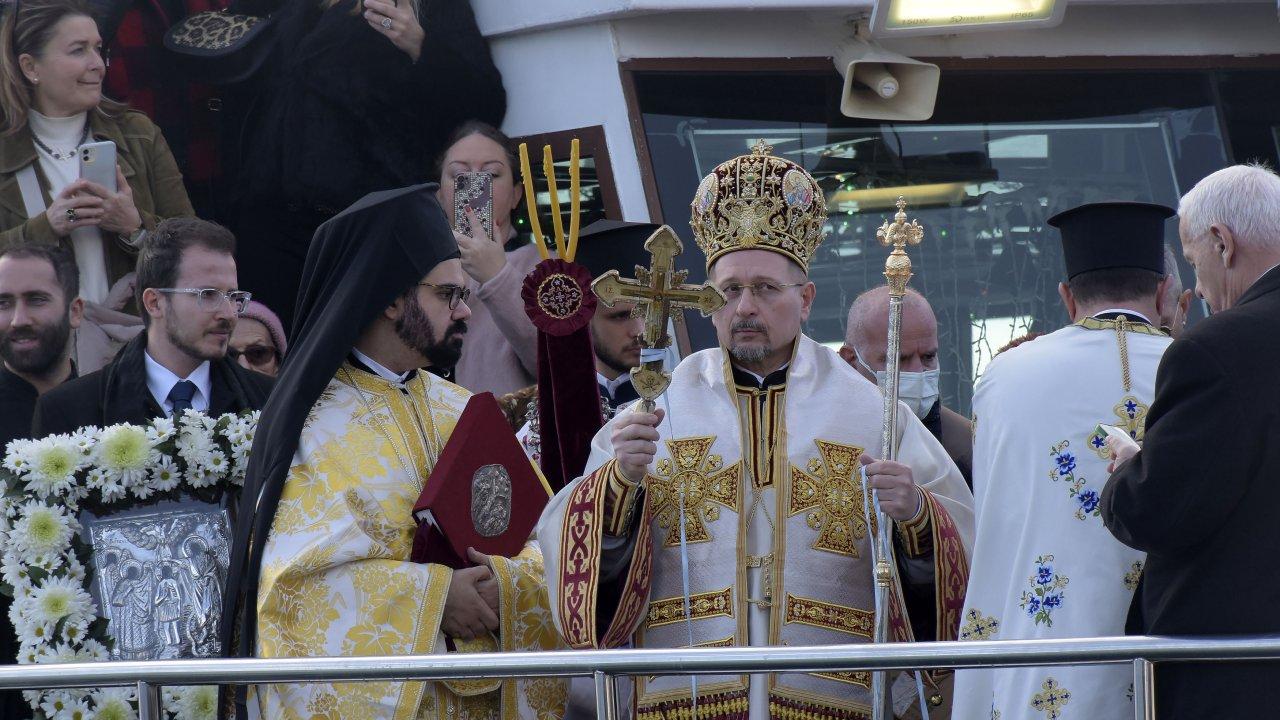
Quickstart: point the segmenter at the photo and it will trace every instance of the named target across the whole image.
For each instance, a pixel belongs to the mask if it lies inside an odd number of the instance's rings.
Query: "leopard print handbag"
[[[231,13],[224,11],[206,11],[189,16],[169,29],[164,38],[165,47],[177,56],[194,80],[219,85],[235,84],[248,79],[254,75],[264,62],[271,48],[273,18]]]

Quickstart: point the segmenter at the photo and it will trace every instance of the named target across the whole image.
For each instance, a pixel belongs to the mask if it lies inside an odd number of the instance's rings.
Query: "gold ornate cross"
[[[610,270],[593,281],[592,289],[602,303],[611,308],[617,301],[634,301],[637,305],[637,313],[645,317],[645,328],[641,339],[642,347],[651,350],[665,349],[671,344],[667,329],[668,319],[682,320],[681,310],[695,307],[706,317],[725,304],[725,298],[719,290],[710,284],[696,285],[683,284],[688,271],[675,269],[674,258],[684,250],[681,241],[671,228],[664,225],[652,234],[644,246],[652,258],[650,268],[636,267],[636,279],[622,278],[617,270]],[[656,406],[654,401],[670,384],[670,375],[662,370],[662,360],[658,358],[646,359],[643,353],[641,366],[632,371],[632,383],[643,400],[640,409],[644,412],[652,412]]]
[[[886,261],[884,274],[890,288],[890,294],[900,297],[905,295],[906,287],[912,275],[912,267],[911,262],[905,251],[906,244],[917,245],[923,240],[924,229],[916,219],[907,224],[905,211],[907,204],[904,197],[900,196],[895,204],[898,209],[893,223],[885,221],[875,234],[882,245],[892,245],[893,249]]]
[[[807,473],[796,467],[792,467],[792,490],[788,510],[789,517],[805,512],[807,525],[820,533],[812,548],[846,555],[856,558],[861,557],[856,544],[866,537],[867,528],[863,513],[863,493],[860,484],[854,479],[860,466],[859,460],[862,450],[853,446],[815,439],[821,458],[810,459]]]

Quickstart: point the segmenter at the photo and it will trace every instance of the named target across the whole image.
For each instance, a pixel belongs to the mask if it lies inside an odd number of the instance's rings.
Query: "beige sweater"
[[[456,383],[475,393],[489,391],[498,396],[532,385],[536,382],[536,329],[526,315],[520,293],[524,279],[539,261],[537,247],[526,245],[506,254],[507,263],[501,271],[487,282],[480,285],[473,280],[469,283],[472,294],[469,304],[472,313],[456,373]]]

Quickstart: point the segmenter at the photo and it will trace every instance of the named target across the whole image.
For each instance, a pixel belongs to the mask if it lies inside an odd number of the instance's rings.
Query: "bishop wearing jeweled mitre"
[[[810,261],[823,238],[825,199],[811,174],[759,142],[753,152],[724,162],[702,180],[692,204],[692,226],[711,280],[728,302],[712,316],[720,346],[693,354],[679,365],[652,415],[633,408],[618,415],[596,434],[585,474],[566,486],[545,509],[538,528],[554,620],[569,645],[580,648],[615,647],[631,642],[638,647],[805,645],[870,642],[875,624],[871,517],[864,508],[862,469],[896,527],[900,581],[936,589],[939,636],[954,637],[962,604],[973,531],[972,495],[943,448],[905,407],[898,412],[899,463],[872,458],[880,449],[884,397],[835,353],[801,333],[817,290],[807,275]],[[685,716],[696,702],[697,718],[790,718],[851,720],[870,716],[869,673],[846,673],[636,677],[634,702],[638,720]],[[891,639],[901,641],[912,636],[897,584],[890,603]]]

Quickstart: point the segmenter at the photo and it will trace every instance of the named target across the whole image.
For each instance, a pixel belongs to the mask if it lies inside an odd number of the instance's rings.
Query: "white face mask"
[[[899,371],[899,400],[907,405],[919,419],[924,419],[940,398],[939,387],[940,370],[936,369],[920,372],[911,372]],[[857,363],[869,372],[874,374],[882,391],[886,390],[888,373],[884,370],[876,371],[869,367],[855,349],[855,356]]]

